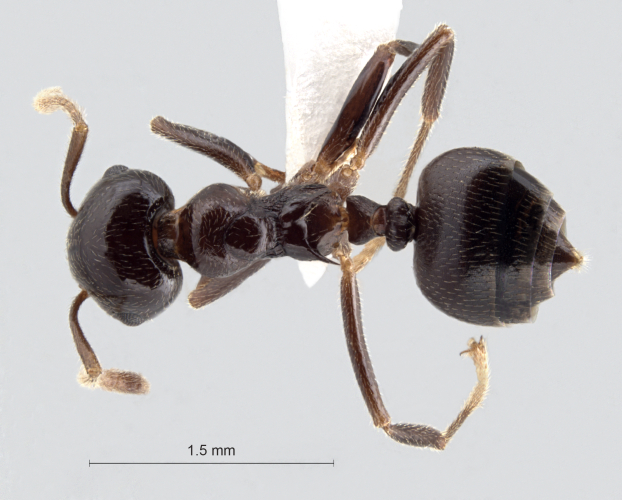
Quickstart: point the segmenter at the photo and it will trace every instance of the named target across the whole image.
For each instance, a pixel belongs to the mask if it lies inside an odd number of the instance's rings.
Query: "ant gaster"
[[[539,303],[553,295],[553,281],[565,271],[581,264],[582,257],[565,238],[565,214],[550,193],[519,161],[496,151],[477,148],[454,149],[436,158],[422,171],[415,207],[403,199],[413,170],[428,135],[439,114],[454,50],[454,32],[441,24],[419,45],[399,40],[380,45],[355,82],[315,162],[304,165],[288,183],[283,172],[266,167],[227,139],[158,117],[151,121],[152,132],[214,159],[247,182],[247,189],[218,183],[201,190],[185,205],[176,209],[171,189],[155,174],[118,165],[109,168],[86,196],[79,210],[74,209],[69,196],[70,184],[89,131],[79,108],[56,87],[42,91],[35,99],[35,109],[46,114],[60,108],[69,114],[74,124],[61,184],[62,204],[74,219],[68,234],[67,249],[71,272],[81,288],[70,310],[70,328],[84,367],[79,378],[83,384],[124,393],[147,393],[150,385],[140,373],[102,369],[77,320],[78,309],[84,300],[91,296],[107,313],[129,326],[138,325],[162,312],[179,294],[182,281],[179,259],[202,274],[197,287],[189,296],[190,306],[199,309],[230,292],[276,257],[329,262],[341,266],[341,304],[348,349],[359,387],[374,423],[395,440],[408,445],[444,449],[465,419],[483,402],[488,386],[488,363],[485,341],[471,339],[465,353],[474,360],[478,381],[456,419],[442,432],[426,425],[392,424],[379,390],[364,339],[356,275],[385,243],[395,252],[415,241],[414,268],[417,283],[430,302],[447,314],[468,323],[493,326],[533,321]],[[392,200],[383,207],[362,196],[353,196],[361,168],[374,151],[400,101],[425,69],[429,68],[422,100],[422,124]],[[408,57],[381,90],[396,54]],[[262,177],[278,184],[268,195],[261,190]],[[358,255],[351,256],[351,245],[366,245]]]

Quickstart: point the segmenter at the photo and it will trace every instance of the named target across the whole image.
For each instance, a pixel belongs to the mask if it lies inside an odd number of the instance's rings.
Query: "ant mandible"
[[[412,172],[430,131],[439,115],[454,50],[454,32],[441,24],[420,45],[399,40],[380,45],[355,82],[315,162],[306,163],[288,183],[283,172],[266,167],[227,139],[158,117],[151,121],[152,132],[214,159],[246,182],[247,189],[218,183],[201,190],[185,206],[175,209],[173,194],[163,180],[152,173],[117,165],[109,168],[86,196],[78,211],[68,197],[71,182],[89,132],[80,109],[56,87],[40,92],[35,99],[35,109],[46,114],[60,108],[69,114],[74,124],[61,182],[62,205],[74,219],[66,241],[70,268],[81,289],[70,309],[70,328],[83,365],[79,380],[85,385],[123,393],[147,394],[150,385],[141,374],[113,369],[103,371],[77,320],[81,304],[90,296],[111,316],[133,327],[161,313],[178,296],[182,281],[179,259],[202,274],[198,285],[188,298],[191,306],[198,309],[226,295],[274,258],[287,256],[300,260],[318,260],[341,266],[341,304],[348,349],[359,387],[374,423],[395,440],[406,445],[444,449],[463,422],[483,402],[488,386],[488,363],[485,341],[471,339],[465,352],[475,363],[478,381],[455,420],[442,432],[427,425],[393,424],[383,403],[364,338],[356,275],[386,242],[394,252],[415,241],[414,268],[418,285],[431,303],[447,314],[468,323],[493,326],[532,321],[539,303],[553,295],[552,282],[565,271],[581,264],[582,257],[565,238],[565,215],[548,190],[513,158],[492,150],[476,148],[455,149],[437,157],[422,171],[416,207],[403,200]],[[383,207],[362,196],[353,196],[361,168],[374,151],[400,101],[425,69],[429,68],[422,99],[422,123],[392,200]],[[382,89],[396,53],[408,58]],[[278,184],[268,195],[261,190],[263,177]],[[366,245],[358,255],[351,256],[351,245]]]

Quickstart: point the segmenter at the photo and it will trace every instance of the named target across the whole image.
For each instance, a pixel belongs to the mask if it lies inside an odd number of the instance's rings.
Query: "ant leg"
[[[352,269],[351,259],[341,255],[342,278],[341,283],[341,303],[343,320],[349,354],[358,384],[369,412],[376,427],[384,427],[390,424],[390,416],[384,405],[373,369],[372,363],[367,349],[363,332],[360,298],[358,290],[358,284],[356,276]]]
[[[266,178],[271,181],[281,185],[285,183],[286,176],[285,172],[279,170],[273,169],[255,160],[255,172],[263,178]]]
[[[391,118],[404,96],[425,69],[429,67],[422,99],[422,114],[423,122],[419,130],[416,141],[394,196],[404,197],[409,178],[415,163],[434,122],[438,119],[452,60],[454,47],[454,32],[447,25],[439,25],[400,67],[387,84],[362,132],[357,145],[358,150],[356,161],[362,164],[372,154],[385,131]]]
[[[393,439],[403,444],[419,447],[427,447],[443,450],[469,415],[483,403],[488,387],[488,364],[486,346],[483,338],[478,342],[473,339],[469,340],[469,349],[462,353],[472,358],[476,367],[478,381],[456,418],[443,432],[427,425],[402,423],[392,425],[390,416],[384,405],[374,373],[370,357],[366,345],[363,331],[361,309],[357,280],[350,257],[341,255],[341,265],[343,274],[341,284],[341,296],[342,312],[349,354],[358,384],[375,426],[380,427]]]
[[[378,46],[375,52],[360,73],[352,87],[335,122],[326,139],[319,154],[314,170],[318,181],[326,179],[332,172],[333,166],[337,160],[346,150],[352,146],[372,111],[396,54],[408,56],[416,49],[416,44],[399,40],[395,40]]]
[[[73,176],[84,148],[88,133],[88,127],[84,119],[82,111],[76,103],[63,94],[60,87],[52,87],[41,91],[36,96],[33,103],[34,107],[39,113],[48,114],[60,109],[66,112],[71,119],[74,125],[65,161],[61,183],[61,198],[63,206],[70,216],[75,217],[77,212],[70,200],[70,187]]]
[[[261,189],[261,176],[280,184],[285,183],[285,173],[268,167],[259,162],[231,141],[208,132],[184,125],[171,122],[159,116],[151,120],[150,125],[152,132],[192,150],[196,151],[214,160],[234,173],[247,183],[250,189],[254,191]]]
[[[434,124],[439,117],[443,98],[445,93],[454,51],[454,34],[450,27],[440,25],[433,34],[439,31],[447,42],[438,51],[438,53],[430,65],[426,79],[422,101],[422,121],[414,144],[406,164],[400,176],[398,186],[394,192],[394,197],[405,198],[409,181],[428,136]]]
[[[386,241],[386,237],[379,237],[372,240],[365,244],[363,248],[357,255],[353,257],[353,271],[357,274],[371,261],[384,245]]]
[[[81,385],[93,388],[98,387],[108,391],[132,394],[145,394],[149,392],[149,382],[141,375],[137,373],[115,369],[103,370],[92,348],[84,335],[77,318],[78,311],[82,303],[88,298],[88,294],[84,289],[74,299],[70,311],[70,327],[77,350],[83,364],[82,368],[78,376],[78,380]]]
[[[357,142],[357,153],[351,164],[361,168],[377,146],[392,116],[405,94],[412,86],[426,67],[429,67],[422,99],[422,121],[414,144],[406,164],[401,174],[394,196],[404,198],[412,172],[434,123],[438,119],[450,69],[454,48],[454,33],[447,25],[439,25],[403,64],[387,84]],[[369,262],[385,242],[373,239],[355,258],[355,268],[357,273]]]

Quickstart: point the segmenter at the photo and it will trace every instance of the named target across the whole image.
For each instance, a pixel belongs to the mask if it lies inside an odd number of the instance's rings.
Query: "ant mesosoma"
[[[496,326],[533,320],[538,304],[553,295],[552,283],[561,273],[582,263],[582,257],[565,238],[564,213],[547,189],[513,158],[489,149],[467,148],[452,150],[434,159],[421,173],[416,207],[403,200],[412,171],[440,110],[454,50],[454,32],[441,24],[419,45],[399,40],[380,45],[355,82],[315,162],[308,163],[287,183],[284,172],[269,168],[226,139],[158,117],[151,121],[152,132],[214,159],[244,180],[248,189],[217,183],[202,190],[185,205],[175,210],[173,194],[163,180],[152,173],[117,165],[109,168],[86,196],[79,210],[74,209],[69,196],[71,180],[83,150],[88,130],[80,109],[56,87],[42,91],[35,99],[35,109],[46,114],[60,108],[69,114],[74,124],[61,182],[62,205],[74,219],[68,234],[67,247],[70,270],[81,288],[70,309],[70,328],[83,365],[81,383],[123,393],[147,393],[150,385],[139,373],[102,369],[78,322],[77,313],[83,301],[91,296],[109,315],[133,327],[161,313],[178,295],[182,281],[179,259],[202,274],[197,287],[189,296],[190,306],[200,308],[227,294],[276,257],[288,256],[300,260],[316,260],[341,265],[341,304],[348,349],[359,387],[374,423],[395,440],[408,445],[443,449],[470,413],[482,403],[488,387],[488,365],[485,341],[471,339],[466,353],[475,363],[478,381],[455,421],[443,432],[425,425],[393,424],[383,403],[364,339],[356,274],[366,265],[385,242],[395,252],[415,240],[414,269],[418,285],[430,302],[448,315],[473,324]],[[352,196],[362,167],[379,142],[398,104],[426,67],[428,71],[422,101],[422,124],[392,200],[383,207],[362,196]],[[382,90],[396,53],[408,57]],[[268,195],[261,190],[263,177],[279,184]],[[352,257],[350,245],[366,245],[358,255]]]

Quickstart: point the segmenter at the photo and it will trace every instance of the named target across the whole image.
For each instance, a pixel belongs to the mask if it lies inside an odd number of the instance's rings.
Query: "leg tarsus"
[[[403,444],[419,447],[428,447],[440,450],[444,450],[450,441],[469,415],[476,409],[481,406],[487,393],[489,374],[487,350],[485,341],[482,336],[478,342],[472,338],[468,341],[469,348],[459,354],[473,358],[476,369],[478,380],[455,420],[449,425],[445,431],[441,432],[434,428],[426,425],[406,424],[388,424],[383,429],[391,438]]]
[[[488,357],[486,343],[482,335],[479,341],[477,341],[473,338],[469,339],[468,344],[469,348],[461,352],[460,355],[470,357],[473,359],[477,372],[479,380],[487,379],[489,369],[488,368]]]
[[[463,406],[455,420],[446,429],[443,433],[448,443],[470,414],[476,409],[481,406],[487,394],[489,386],[489,370],[487,349],[485,340],[481,336],[479,342],[472,338],[468,341],[469,349],[459,353],[463,356],[471,357],[475,365],[478,381]]]
[[[418,447],[427,447],[442,450],[447,446],[447,441],[443,433],[432,427],[426,425],[422,425],[403,423],[391,424],[384,428],[385,433],[394,440],[402,444]]]
[[[150,385],[146,378],[138,373],[113,369],[104,370],[101,375],[94,379],[89,376],[83,366],[78,375],[78,382],[85,387],[90,388],[100,388],[107,391],[125,394],[147,394],[150,389]]]

